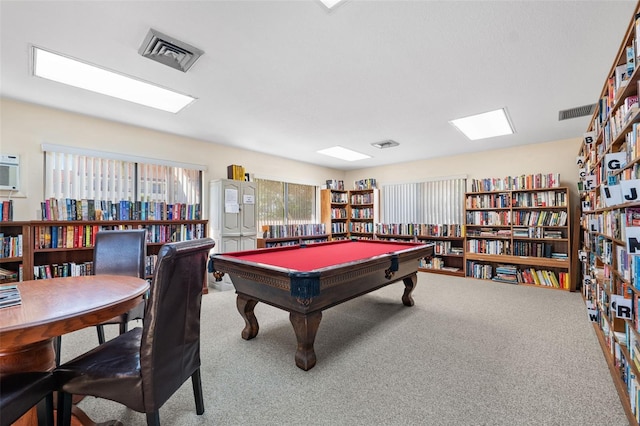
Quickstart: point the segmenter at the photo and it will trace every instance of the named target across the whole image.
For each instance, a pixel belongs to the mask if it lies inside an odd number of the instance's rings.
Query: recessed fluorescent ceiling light
[[[344,160],[349,161],[355,161],[370,158],[372,158],[368,155],[364,154],[338,146],[333,147],[317,151],[318,153]]]
[[[329,9],[331,9],[339,3],[343,1],[344,0],[319,0]]]
[[[121,99],[169,112],[176,113],[195,100],[193,97],[175,92],[152,84],[82,62],[71,58],[55,54],[33,46],[34,56],[33,71],[36,76]]]
[[[460,130],[466,136],[471,140],[476,140],[509,134],[513,134],[514,131],[504,109],[497,110],[466,117],[450,121],[450,123]]]

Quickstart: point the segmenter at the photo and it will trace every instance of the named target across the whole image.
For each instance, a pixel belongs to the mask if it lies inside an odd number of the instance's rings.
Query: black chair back
[[[131,230],[104,230],[99,232],[95,235],[93,264],[94,274],[110,274],[132,276],[136,276],[141,278],[145,278],[146,248],[146,229],[133,229]]]
[[[165,244],[160,250],[145,313],[140,350],[140,364],[146,413],[156,411],[200,367],[200,316],[203,285],[206,279],[206,268],[209,251],[214,245],[214,241],[209,238]]]

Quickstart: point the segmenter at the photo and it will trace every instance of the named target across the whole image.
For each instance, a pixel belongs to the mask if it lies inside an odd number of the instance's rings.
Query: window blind
[[[464,204],[464,196],[466,189],[466,178],[454,178],[411,183],[383,185],[381,193],[382,215],[382,223],[390,223],[463,224]]]
[[[201,204],[202,182],[202,171],[198,168],[187,168],[165,164],[143,163],[116,158],[108,155],[104,157],[83,154],[64,149],[59,151],[45,151],[44,198],[57,198],[86,199],[116,201],[122,200],[193,204]]]

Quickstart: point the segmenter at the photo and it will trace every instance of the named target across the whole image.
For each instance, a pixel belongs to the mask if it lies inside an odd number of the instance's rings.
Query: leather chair
[[[107,230],[96,233],[94,245],[93,265],[94,275],[109,274],[145,277],[146,249],[146,229],[133,229],[131,230]],[[111,324],[118,324],[120,335],[127,331],[129,321],[143,318],[145,307],[144,299],[139,305],[127,312],[102,323],[97,326],[98,339],[100,344],[105,343],[104,330],[104,325]]]
[[[109,274],[141,277],[145,278],[146,248],[146,229],[133,229],[131,230],[104,230],[95,234],[93,261],[93,268],[94,274]],[[125,313],[108,320],[96,326],[97,328],[98,340],[101,345],[105,342],[104,325],[113,324],[119,324],[120,335],[127,331],[129,321],[143,318],[145,307],[144,299],[140,304]],[[60,364],[61,348],[61,336],[57,336],[54,342],[56,365]]]
[[[0,379],[0,426],[7,426],[12,424],[31,409],[35,404],[37,407],[38,425],[42,425],[53,426],[53,391],[55,387],[54,377],[51,372],[27,372],[25,373],[18,373],[2,376]]]
[[[90,395],[118,402],[136,411],[146,413],[147,425],[159,425],[159,409],[182,385],[191,376],[197,415],[204,413],[204,407],[200,371],[200,315],[203,283],[206,278],[206,269],[209,250],[214,247],[214,241],[209,238],[164,244],[158,255],[157,266],[151,286],[142,327],[135,328],[56,368],[54,374],[59,384],[58,425],[69,426],[72,394]]]

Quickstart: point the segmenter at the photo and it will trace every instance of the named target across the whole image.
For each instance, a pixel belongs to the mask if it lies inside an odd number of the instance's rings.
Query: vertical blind
[[[382,202],[382,223],[407,223],[444,224],[462,224],[464,211],[464,196],[466,189],[466,178],[461,178],[412,183],[383,185],[381,194]]]
[[[307,185],[283,182],[263,179],[255,179],[258,195],[257,212],[258,230],[264,225],[288,225],[316,223],[316,187],[311,185]]]
[[[150,164],[64,152],[45,151],[45,198],[56,198],[87,199],[117,201],[123,200],[194,204],[201,204],[202,180],[202,170],[155,164]]]

